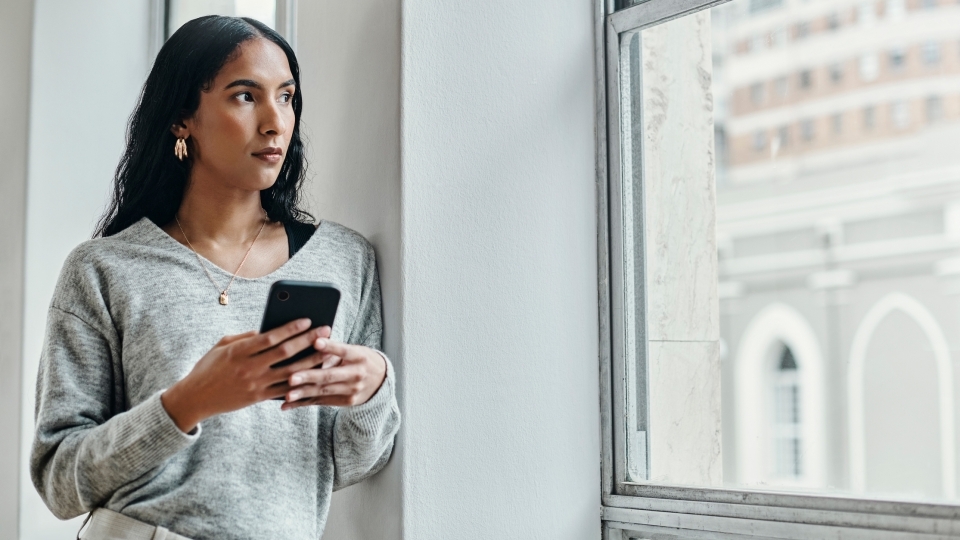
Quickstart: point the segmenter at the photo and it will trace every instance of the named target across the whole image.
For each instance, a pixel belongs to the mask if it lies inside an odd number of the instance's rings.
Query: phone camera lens
[[[290,296],[288,291],[279,291],[277,295],[277,297],[280,301],[284,301],[288,300]]]

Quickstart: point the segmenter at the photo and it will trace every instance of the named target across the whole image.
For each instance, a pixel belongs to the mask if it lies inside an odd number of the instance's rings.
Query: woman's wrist
[[[388,374],[388,370],[389,362],[386,354],[377,349],[372,349],[380,360],[382,362],[383,370],[382,374],[380,374],[380,380],[374,395],[376,394],[386,381]]]
[[[199,406],[190,399],[191,393],[184,390],[185,384],[185,379],[176,383],[161,394],[161,402],[167,413],[179,429],[184,433],[190,433],[194,431],[199,423],[206,418],[199,411]]]

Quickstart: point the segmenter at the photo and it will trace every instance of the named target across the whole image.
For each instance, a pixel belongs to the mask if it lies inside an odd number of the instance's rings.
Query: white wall
[[[321,217],[337,220],[366,234],[378,248],[387,327],[386,348],[398,366],[404,422],[391,465],[370,482],[335,495],[325,538],[599,538],[599,408],[592,3],[568,1],[444,5],[407,0],[398,18],[399,0],[363,0],[349,3],[300,3],[298,50],[304,72],[305,120],[312,140],[313,206]]]
[[[527,538],[584,539],[600,537],[599,399],[596,210],[593,2],[578,0],[527,0],[520,2],[436,2],[406,0],[403,5],[401,94],[403,347],[405,374],[403,494],[404,538]]]
[[[298,59],[301,65],[304,133],[309,139],[310,178],[309,198],[315,217],[340,222],[364,234],[376,247],[382,287],[385,322],[384,348],[398,370],[398,397],[403,411],[405,394],[404,365],[401,354],[400,191],[400,0],[352,0],[348,2],[301,2],[298,6]],[[358,538],[397,539],[401,538],[401,468],[403,445],[399,444],[388,467],[372,479],[335,494],[324,539]]]
[[[80,522],[60,522],[48,512],[32,485],[27,467],[33,431],[34,387],[47,310],[62,263],[71,249],[89,237],[108,197],[111,178],[122,150],[127,117],[132,111],[148,68],[148,0],[36,0],[33,46],[26,231],[25,298],[23,342],[20,527],[22,540],[74,539]]]

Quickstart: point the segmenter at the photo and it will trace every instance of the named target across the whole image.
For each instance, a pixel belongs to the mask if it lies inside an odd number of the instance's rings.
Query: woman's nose
[[[278,105],[272,103],[263,107],[260,130],[264,135],[280,135],[285,133],[286,129],[286,123]]]

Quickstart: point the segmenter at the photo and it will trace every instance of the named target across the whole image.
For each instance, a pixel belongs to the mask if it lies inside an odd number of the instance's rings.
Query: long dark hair
[[[170,37],[160,50],[141,92],[139,101],[129,121],[125,150],[116,171],[111,202],[98,223],[94,236],[112,236],[146,216],[160,226],[172,221],[181,204],[190,170],[190,159],[181,162],[174,154],[175,137],[170,130],[171,126],[191,116],[199,107],[201,91],[207,90],[222,67],[236,55],[241,44],[255,38],[267,39],[279,46],[285,53],[298,91],[293,94],[292,105],[296,119],[285,159],[276,182],[269,188],[261,191],[261,203],[271,220],[286,223],[297,221],[313,222],[312,216],[301,208],[301,188],[307,171],[304,146],[300,133],[302,103],[299,66],[292,48],[278,33],[255,19],[219,16],[205,16],[187,22]]]

